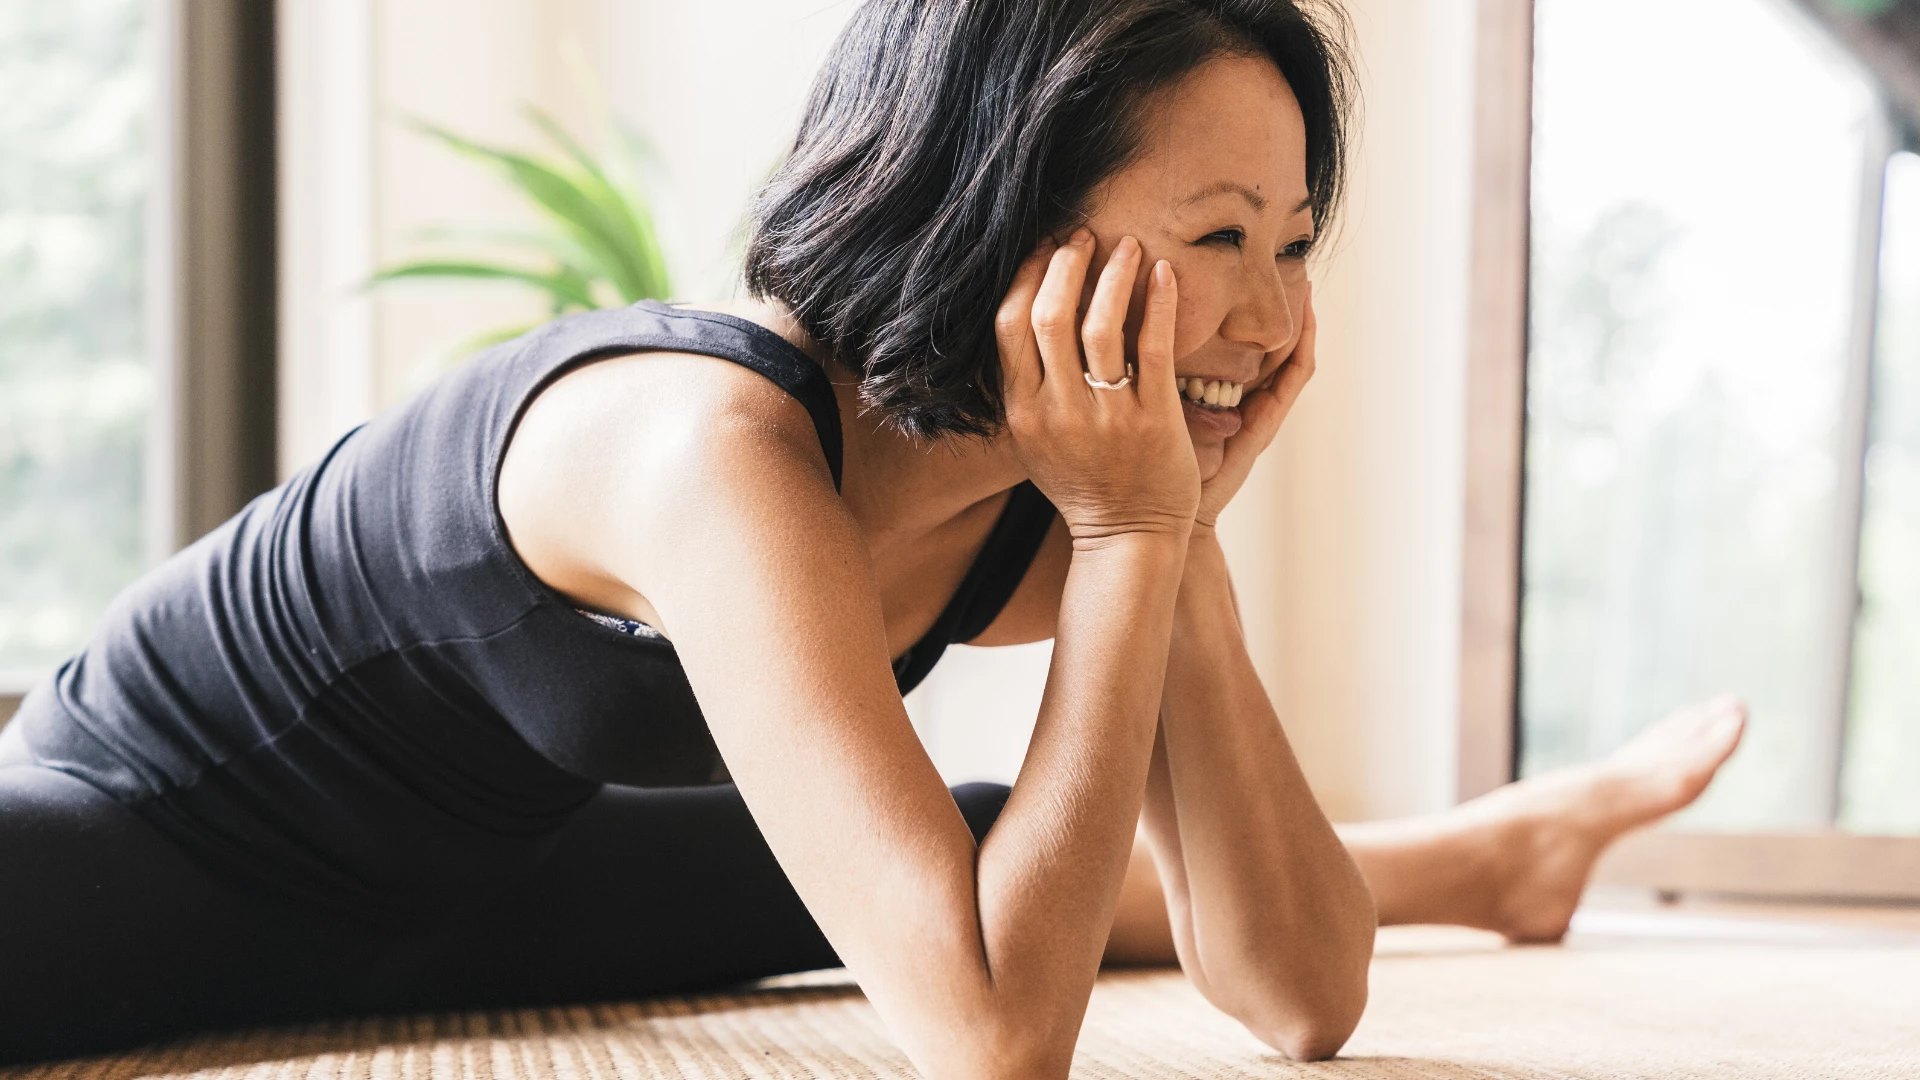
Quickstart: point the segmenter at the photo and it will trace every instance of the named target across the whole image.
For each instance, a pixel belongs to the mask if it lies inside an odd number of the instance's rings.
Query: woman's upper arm
[[[803,411],[767,424],[722,422],[674,452],[644,465],[606,509],[623,519],[648,522],[621,551],[600,553],[610,569],[648,599],[664,621],[727,767],[782,867],[831,942],[918,1060],[963,1059],[978,1049],[979,1022],[993,1007],[975,891],[976,846],[963,819],[911,727],[892,676],[880,602],[862,538],[832,487]]]

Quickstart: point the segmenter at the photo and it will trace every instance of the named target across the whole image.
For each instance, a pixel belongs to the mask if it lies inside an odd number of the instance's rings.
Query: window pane
[[[16,688],[52,667],[79,644],[110,597],[143,567],[143,451],[154,384],[145,354],[145,240],[150,163],[147,131],[152,92],[149,4],[142,0],[67,0],[0,5],[0,178],[0,689]]]
[[[1689,818],[1692,826],[1761,828],[1824,823],[1831,796],[1840,694],[1835,608],[1854,531],[1843,508],[1840,414],[1848,359],[1859,198],[1874,102],[1857,69],[1781,0],[1538,0],[1533,285],[1522,629],[1522,774],[1600,755],[1673,707],[1723,689],[1744,694],[1754,710],[1749,741]]]
[[[1879,322],[1873,378],[1873,410],[1866,466],[1860,563],[1861,607],[1856,626],[1853,680],[1841,803],[1841,824],[1859,832],[1920,834],[1920,156],[1897,154],[1888,165],[1882,236]]]

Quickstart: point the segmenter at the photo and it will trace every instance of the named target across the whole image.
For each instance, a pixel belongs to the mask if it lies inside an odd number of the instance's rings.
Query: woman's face
[[[1267,378],[1287,358],[1298,336],[1309,289],[1305,258],[1314,236],[1306,177],[1304,119],[1290,87],[1268,59],[1233,57],[1207,62],[1150,104],[1140,154],[1099,188],[1087,224],[1100,243],[1093,267],[1102,267],[1115,244],[1130,234],[1142,245],[1141,276],[1136,285],[1129,340],[1138,327],[1147,274],[1158,259],[1169,260],[1177,276],[1176,374],[1188,399],[1183,407],[1203,478],[1211,478],[1221,465],[1225,441],[1240,428],[1240,413],[1228,403]],[[1192,379],[1219,384],[1216,405],[1194,400]],[[1088,275],[1089,299],[1096,274]]]

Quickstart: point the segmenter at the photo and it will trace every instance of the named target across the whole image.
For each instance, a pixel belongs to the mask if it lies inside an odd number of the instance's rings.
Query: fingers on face
[[[1292,359],[1302,367],[1309,376],[1315,368],[1317,339],[1317,320],[1313,309],[1311,285],[1309,284],[1303,311],[1301,332],[1292,353]]]
[[[1178,285],[1171,263],[1160,259],[1149,275],[1144,313],[1139,333],[1137,352],[1139,357],[1138,374],[1143,387],[1171,389],[1174,376],[1174,326],[1178,303]]]
[[[1317,362],[1317,326],[1310,293],[1304,306],[1301,332],[1289,357],[1279,372],[1275,385],[1275,393],[1282,406],[1282,417],[1291,406],[1315,371]]]
[[[1079,345],[1078,305],[1095,245],[1092,233],[1084,228],[1077,231],[1069,241],[1053,252],[1031,309],[1031,324],[1042,360],[1046,380],[1059,380],[1063,386],[1067,380],[1080,380],[1082,370]]]
[[[1096,380],[1114,383],[1126,376],[1125,323],[1141,256],[1140,244],[1130,236],[1119,241],[1101,272],[1081,332],[1087,372]]]
[[[1290,353],[1264,381],[1258,391],[1249,393],[1243,410],[1248,426],[1242,430],[1268,432],[1267,437],[1277,430],[1313,374],[1316,366],[1317,327],[1309,293],[1303,312],[1301,330]]]
[[[1053,244],[1043,244],[1022,263],[996,314],[995,327],[997,344],[1002,363],[1002,388],[1007,395],[1029,393],[1040,384],[1042,373],[1033,328],[1034,305],[1055,250]]]

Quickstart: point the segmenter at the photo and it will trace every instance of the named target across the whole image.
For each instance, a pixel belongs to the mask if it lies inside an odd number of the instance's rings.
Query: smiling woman
[[[1342,196],[1351,77],[1336,43],[1344,31],[1337,7],[1254,1],[1207,4],[1135,0],[1045,16],[1023,4],[868,4],[857,13],[816,84],[794,150],[759,200],[745,274],[756,293],[782,301],[813,340],[838,352],[863,378],[862,395],[914,435],[993,432],[1000,398],[990,320],[1015,269],[1040,241],[1087,220],[1104,183],[1148,154],[1164,167],[1192,149],[1206,152],[1151,180],[1154,206],[1131,205],[1123,213],[1161,218],[1181,204],[1289,179],[1286,210],[1300,199],[1311,212],[1304,239],[1331,214]],[[1211,60],[1239,57],[1262,71],[1254,97],[1236,95],[1241,80],[1215,75],[1177,93],[1203,96],[1175,107],[1155,94]],[[1277,161],[1248,161],[1251,146],[1274,152],[1281,136],[1292,159],[1276,174]],[[1171,107],[1196,129],[1175,132],[1165,121]],[[1092,223],[1105,251],[1123,235]],[[1236,160],[1215,165],[1211,158],[1230,147]],[[1221,142],[1223,136],[1250,134],[1253,144]],[[1248,133],[1247,123],[1291,125]]]
[[[1142,111],[1140,146],[1132,167],[1119,171],[1103,185],[1097,210],[1087,220],[1096,236],[1135,236],[1151,252],[1167,257],[1184,286],[1175,345],[1186,416],[1203,476],[1214,476],[1225,459],[1227,441],[1240,432],[1244,419],[1240,405],[1247,386],[1263,386],[1286,361],[1303,325],[1309,294],[1306,260],[1326,208],[1317,206],[1297,148],[1313,145],[1312,128],[1334,126],[1338,119],[1309,124],[1288,79],[1265,57],[1226,54],[1205,64]],[[1203,509],[1201,521],[1213,523],[1218,506]],[[1291,374],[1302,380],[1311,373],[1297,367]]]
[[[1290,1057],[1331,1056],[1359,1022],[1377,915],[1492,926],[1520,938],[1562,933],[1589,860],[1612,835],[1692,799],[1739,735],[1733,706],[1683,718],[1621,759],[1441,821],[1344,845],[1314,800],[1244,644],[1216,523],[1316,369],[1316,326],[1304,259],[1339,200],[1347,77],[1332,11],[1284,0],[869,0],[821,73],[793,151],[758,205],[746,271],[755,296],[717,311],[654,301],[567,317],[489,350],[375,421],[120,596],[88,645],[30,695],[0,741],[0,865],[37,871],[0,875],[0,1060],[77,1053],[182,1030],[343,1013],[539,1004],[672,992],[844,962],[919,1070],[931,1077],[1066,1077],[1101,959],[1175,959],[1209,1000]],[[1046,693],[1017,783],[945,789],[900,700],[954,643],[1010,644],[1055,639]]]
[[[909,1053],[929,1076],[1064,1076],[1143,823],[1169,897],[1146,917],[1209,997],[1273,1045],[1300,1058],[1330,1055],[1359,1021],[1374,921],[1366,885],[1308,791],[1239,641],[1214,522],[1314,369],[1303,254],[1340,192],[1345,67],[1326,26],[1281,0],[873,0],[856,14],[821,75],[792,153],[758,204],[746,275],[759,297],[717,312],[651,302],[563,319],[483,354],[379,419],[120,596],[86,648],[30,694],[0,743],[0,863],[45,871],[0,878],[8,978],[0,986],[0,1060],[83,1052],[179,1030],[316,1015],[656,993],[845,962]],[[953,641],[1020,642],[1055,637],[1055,674],[1020,783],[948,792],[915,737],[901,700]],[[105,1003],[91,992],[102,977],[134,990]]]

